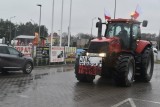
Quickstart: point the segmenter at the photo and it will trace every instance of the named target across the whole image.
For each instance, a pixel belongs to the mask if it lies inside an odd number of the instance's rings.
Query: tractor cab
[[[141,33],[140,26],[141,22],[131,19],[112,19],[108,20],[108,21],[107,25],[106,23],[102,23],[100,18],[99,17],[99,22],[97,22],[96,26],[98,29],[98,36],[100,39],[102,30],[102,25],[105,25],[106,29],[105,27],[104,37],[109,38],[119,38],[119,39],[121,46],[122,49],[127,50],[133,49],[134,51],[136,48],[136,41],[141,38]],[[143,21],[142,23],[143,27],[146,27],[147,25],[147,21]]]

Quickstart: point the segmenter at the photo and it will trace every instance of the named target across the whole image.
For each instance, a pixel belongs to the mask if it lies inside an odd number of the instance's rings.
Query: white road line
[[[160,104],[160,102],[151,101],[147,100],[138,99],[134,98],[131,99],[136,100],[146,102],[155,103],[156,104]]]
[[[22,98],[29,98],[29,96],[25,95],[16,95]]]
[[[133,98],[130,98],[126,99],[110,107],[117,107],[127,102],[129,102],[131,105],[131,107],[136,107],[136,106],[133,100],[131,99]]]

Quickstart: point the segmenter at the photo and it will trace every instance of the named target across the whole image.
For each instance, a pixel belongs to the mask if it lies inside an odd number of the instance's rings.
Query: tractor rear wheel
[[[79,74],[78,72],[79,68],[79,58],[76,59],[75,68],[75,73],[76,77],[79,82],[93,82],[94,78],[95,80],[95,75]]]
[[[136,80],[141,80],[145,82],[149,82],[151,80],[153,73],[154,63],[154,59],[153,52],[151,48],[146,48],[142,54],[140,68],[139,66],[140,70],[140,75],[138,79]]]
[[[131,86],[134,80],[135,68],[135,61],[133,57],[134,56],[128,55],[120,55],[117,60],[115,68],[115,73],[114,71],[115,76],[114,74],[114,79],[117,85],[124,86],[128,87]]]

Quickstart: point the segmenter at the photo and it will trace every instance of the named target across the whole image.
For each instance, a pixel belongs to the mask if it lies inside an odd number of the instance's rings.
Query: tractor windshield
[[[108,23],[108,25],[105,33],[105,37],[112,37],[117,36],[117,38],[120,34],[125,33],[123,35],[129,36],[130,34],[130,27],[131,25],[127,23],[123,22],[116,22],[114,23]]]

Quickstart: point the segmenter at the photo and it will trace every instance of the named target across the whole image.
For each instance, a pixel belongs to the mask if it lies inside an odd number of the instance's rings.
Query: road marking
[[[16,95],[22,98],[30,98],[26,95]]]
[[[127,102],[129,102],[131,106],[132,107],[136,107],[136,106],[132,98],[127,98],[129,99],[126,99],[110,107],[117,107]]]
[[[151,101],[147,100],[137,99],[133,98],[131,99],[136,100],[146,102],[155,103],[156,104],[160,104],[160,102]]]

